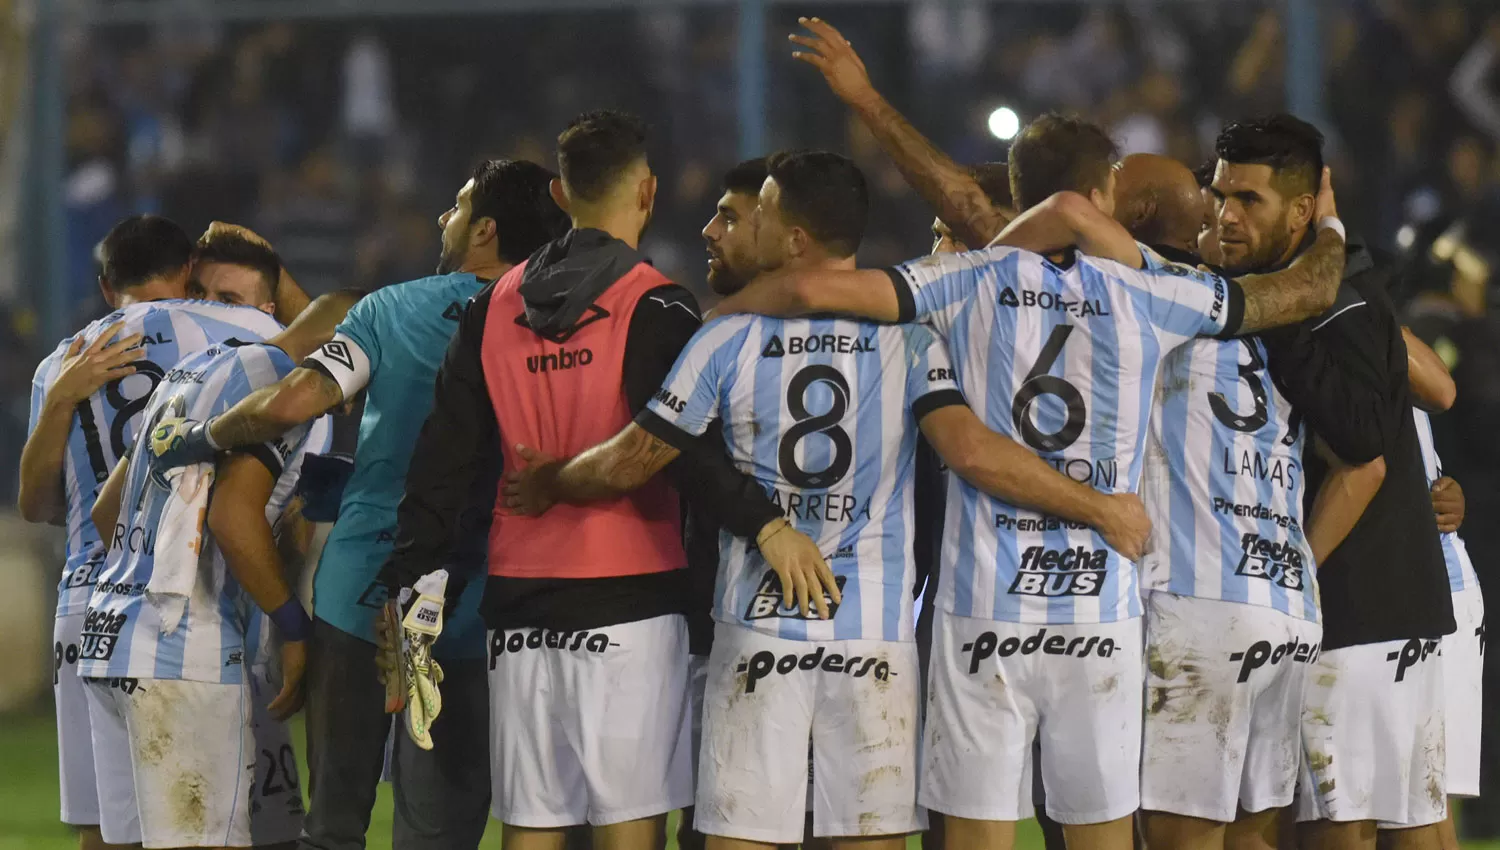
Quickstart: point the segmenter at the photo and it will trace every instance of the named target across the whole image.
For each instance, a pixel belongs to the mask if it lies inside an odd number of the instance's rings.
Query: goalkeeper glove
[[[151,447],[158,466],[173,468],[212,461],[221,447],[214,443],[209,433],[212,420],[202,422],[183,418],[179,415],[165,417],[158,422],[151,434]]]
[[[409,736],[422,749],[433,749],[430,727],[441,711],[441,695],[438,687],[444,677],[441,667],[432,657],[432,647],[442,630],[444,597],[447,579],[446,570],[438,570],[420,579],[413,589],[413,599],[402,617],[399,603],[393,600],[384,608],[378,638],[379,657],[377,661],[386,689],[386,711],[392,713],[403,710]]]

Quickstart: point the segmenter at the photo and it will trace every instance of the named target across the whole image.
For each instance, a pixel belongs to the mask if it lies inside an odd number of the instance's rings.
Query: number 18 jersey
[[[704,325],[684,349],[663,387],[637,422],[658,437],[686,450],[691,448],[683,436],[700,437],[714,420],[721,420],[725,446],[736,466],[762,483],[793,525],[816,541],[834,573],[843,595],[830,620],[804,619],[797,609],[782,607],[779,583],[751,542],[721,532],[721,558],[714,605],[714,618],[792,640],[914,640],[911,600],[915,586],[913,484],[919,420],[934,409],[964,402],[954,383],[945,347],[930,330],[916,326],[883,326],[849,320],[787,320],[733,315]]]
[[[1274,385],[1265,364],[1265,349],[1257,337],[1231,341],[1198,339],[1171,353],[1163,363],[1145,462],[1142,496],[1153,525],[1152,545],[1142,562],[1148,588],[1183,595],[1264,606],[1312,623],[1318,621],[1318,599],[1312,554],[1303,530],[1303,429],[1290,404]]]
[[[928,323],[947,341],[959,385],[975,413],[993,430],[1025,445],[1065,475],[1109,494],[1137,490],[1159,364],[1165,355],[1198,335],[1215,335],[1238,328],[1244,297],[1233,282],[1164,260],[1142,245],[1145,269],[1080,255],[1065,269],[1038,255],[1008,247],[930,257],[898,266],[891,273],[903,314]],[[950,475],[936,606],[960,616],[1012,622],[1051,624],[1110,622],[1141,616],[1140,588],[1135,567],[1088,527],[1004,503]]]
[[[59,589],[58,617],[84,612],[103,561],[103,545],[89,515],[98,491],[126,449],[133,442],[151,393],[180,359],[216,343],[234,339],[252,343],[280,333],[281,325],[257,308],[204,301],[166,300],[132,304],[87,325],[79,334],[66,339],[38,366],[33,381],[29,431],[35,428],[46,394],[56,379],[69,346],[77,336],[82,336],[85,348],[112,324],[122,323],[117,339],[141,333],[145,357],[135,362],[136,372],[106,384],[76,408],[63,467],[67,538],[65,553],[66,561]]]

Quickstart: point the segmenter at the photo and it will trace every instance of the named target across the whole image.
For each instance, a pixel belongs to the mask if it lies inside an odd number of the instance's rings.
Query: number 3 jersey
[[[1315,567],[1303,527],[1303,429],[1290,404],[1275,387],[1265,364],[1265,351],[1258,337],[1231,341],[1198,339],[1171,353],[1163,362],[1147,451],[1141,494],[1153,525],[1152,545],[1142,562],[1147,588],[1185,595],[1268,607],[1305,621],[1319,620]]]
[[[58,617],[80,613],[86,608],[104,556],[99,534],[89,516],[99,489],[129,445],[133,443],[150,396],[165,375],[181,358],[225,340],[259,341],[279,333],[282,328],[272,317],[253,307],[203,301],[167,300],[139,303],[117,310],[85,327],[79,334],[61,341],[56,350],[39,364],[33,381],[29,430],[34,429],[48,390],[56,380],[69,346],[77,336],[82,336],[85,348],[114,323],[122,323],[117,339],[141,333],[145,357],[135,362],[136,372],[105,385],[77,407],[71,428],[64,463],[64,489],[66,504],[66,561],[59,589]]]
[[[974,412],[993,430],[1024,444],[1062,473],[1108,494],[1135,491],[1141,478],[1143,451],[1159,364],[1166,354],[1197,336],[1234,333],[1243,315],[1243,294],[1234,282],[1166,261],[1142,246],[1146,267],[1138,270],[1114,262],[1080,255],[1065,269],[1038,255],[1008,247],[928,257],[891,269],[902,317],[923,320],[947,341],[959,385]],[[1109,623],[1141,615],[1137,570],[1089,527],[1009,505],[950,475],[936,606],[961,616],[1027,623]]]
[[[177,363],[151,397],[132,450],[112,544],[87,609],[79,642],[79,676],[175,679],[238,684],[262,641],[265,617],[228,571],[222,554],[205,525],[197,549],[196,575],[184,609],[175,625],[166,621],[147,589],[158,565],[157,553],[173,533],[168,504],[190,474],[169,471],[154,465],[150,428],[166,414],[204,421],[221,414],[256,390],[273,384],[291,372],[295,365],[285,352],[270,344],[214,345]],[[265,520],[275,528],[293,494],[304,455],[325,450],[330,435],[326,417],[298,426],[270,442],[239,449],[267,468],[275,482],[265,510]]]
[[[779,582],[751,541],[721,533],[721,560],[715,595],[714,618],[792,640],[913,640],[912,597],[915,582],[913,488],[918,421],[933,409],[962,403],[943,344],[930,330],[917,326],[886,326],[836,319],[783,320],[735,315],[704,325],[683,350],[662,388],[636,422],[661,439],[687,451],[693,444],[684,435],[701,436],[714,420],[721,421],[725,445],[737,468],[761,481],[792,524],[815,541],[835,574],[842,596],[830,620],[804,619],[796,608],[783,607]]]

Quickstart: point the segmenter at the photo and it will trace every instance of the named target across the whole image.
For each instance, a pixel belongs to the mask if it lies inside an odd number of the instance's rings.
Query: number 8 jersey
[[[1107,493],[1136,491],[1141,478],[1142,457],[1159,365],[1166,354],[1198,335],[1233,334],[1243,316],[1243,294],[1234,282],[1166,261],[1142,245],[1146,268],[1134,269],[1115,262],[1080,255],[1065,269],[1036,254],[1007,247],[930,257],[901,265],[890,271],[902,315],[929,323],[948,342],[959,386],[977,415],[990,429],[1021,442],[1067,476]],[[950,475],[936,606],[955,615],[1011,622],[1053,624],[1111,622],[1141,616],[1141,600],[1137,570],[1088,527],[1016,507],[987,495]]]
[[[929,329],[830,319],[783,320],[739,315],[712,321],[697,332],[679,357],[660,392],[636,422],[662,440],[685,450],[716,420],[721,421],[725,446],[736,466],[762,483],[791,523],[818,543],[843,594],[830,620],[804,619],[796,608],[783,608],[779,583],[751,542],[721,532],[720,559],[713,617],[790,640],[914,640],[911,600],[915,586],[913,486],[918,423],[930,411],[962,402],[944,346]]]
[[[1265,349],[1257,337],[1231,341],[1197,340],[1173,352],[1164,362],[1146,457],[1142,497],[1153,525],[1152,545],[1142,564],[1148,588],[1176,594],[1269,607],[1299,619],[1318,622],[1318,601],[1314,565],[1303,527],[1303,429],[1295,412],[1274,385],[1265,364]]]
[[[76,408],[64,463],[64,488],[66,504],[66,561],[59,589],[58,617],[84,612],[104,558],[103,545],[89,515],[99,489],[135,437],[150,395],[166,374],[182,358],[218,343],[233,339],[254,343],[279,333],[282,327],[270,316],[253,307],[203,301],[169,300],[132,304],[91,323],[80,332],[86,347],[115,322],[122,323],[117,339],[140,333],[147,356],[135,362],[135,373],[106,384]],[[38,366],[33,381],[29,432],[35,425],[48,389],[56,379],[69,346],[76,337],[68,337]]]

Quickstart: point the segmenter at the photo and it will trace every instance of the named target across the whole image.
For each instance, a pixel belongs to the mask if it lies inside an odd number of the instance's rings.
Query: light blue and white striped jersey
[[[269,344],[212,346],[176,364],[149,399],[142,428],[133,445],[113,543],[93,592],[79,640],[79,676],[101,678],[128,677],[238,683],[261,640],[264,616],[227,569],[220,551],[208,533],[199,552],[196,580],[179,623],[165,634],[160,613],[145,591],[152,578],[164,511],[176,485],[153,461],[149,426],[179,402],[186,418],[204,421],[225,411],[257,389],[272,385],[296,366],[284,351]],[[275,527],[292,495],[304,455],[326,450],[330,435],[326,417],[295,427],[277,440],[243,449],[264,464],[277,479],[264,516]]]
[[[1303,426],[1289,403],[1270,380],[1263,343],[1253,336],[1237,340],[1196,339],[1169,354],[1162,364],[1143,473],[1142,496],[1153,525],[1152,545],[1141,563],[1147,588],[1183,595],[1269,607],[1302,620],[1317,622],[1319,613],[1314,564],[1303,526]]]
[[[792,524],[817,542],[840,584],[842,599],[829,620],[804,619],[799,611],[782,607],[779,583],[752,542],[721,532],[721,558],[714,603],[714,617],[786,639],[815,641],[849,639],[913,641],[912,596],[915,581],[913,487],[918,420],[932,409],[962,403],[943,344],[930,330],[917,326],[885,326],[839,319],[782,320],[753,316],[732,316],[705,324],[687,345],[647,411],[677,431],[700,437],[713,421],[721,420],[726,448],[737,468],[761,482]]]
[[[98,491],[127,447],[133,442],[149,397],[166,372],[182,358],[225,340],[259,341],[279,333],[282,328],[273,318],[255,308],[204,301],[169,300],[137,303],[113,312],[80,330],[85,345],[92,344],[105,329],[117,322],[123,323],[118,338],[140,333],[147,353],[132,375],[110,382],[77,407],[71,427],[64,467],[67,541],[65,566],[59,588],[57,616],[79,614],[86,608],[103,559],[103,545],[89,515]],[[77,335],[65,339],[37,368],[33,382],[29,431],[35,427],[47,392],[58,376],[66,352]]]
[[[1448,572],[1451,590],[1455,593],[1470,588],[1479,587],[1478,580],[1464,542],[1456,532],[1449,532],[1439,535]],[[1413,411],[1429,489],[1443,474],[1441,460],[1436,451],[1428,414],[1414,407]]]
[[[994,431],[1017,440],[1069,477],[1108,493],[1135,491],[1140,483],[1144,445],[1161,358],[1196,336],[1223,333],[1232,308],[1230,282],[1162,259],[1142,245],[1148,268],[1137,270],[1111,261],[1081,256],[1066,270],[1038,255],[1008,247],[933,256],[898,266],[892,273],[906,313],[930,324],[947,342],[960,388],[977,415]],[[1002,621],[1045,624],[1111,622],[1141,615],[1141,596],[1136,569],[1089,527],[1004,504],[951,475],[936,606],[957,615]]]

